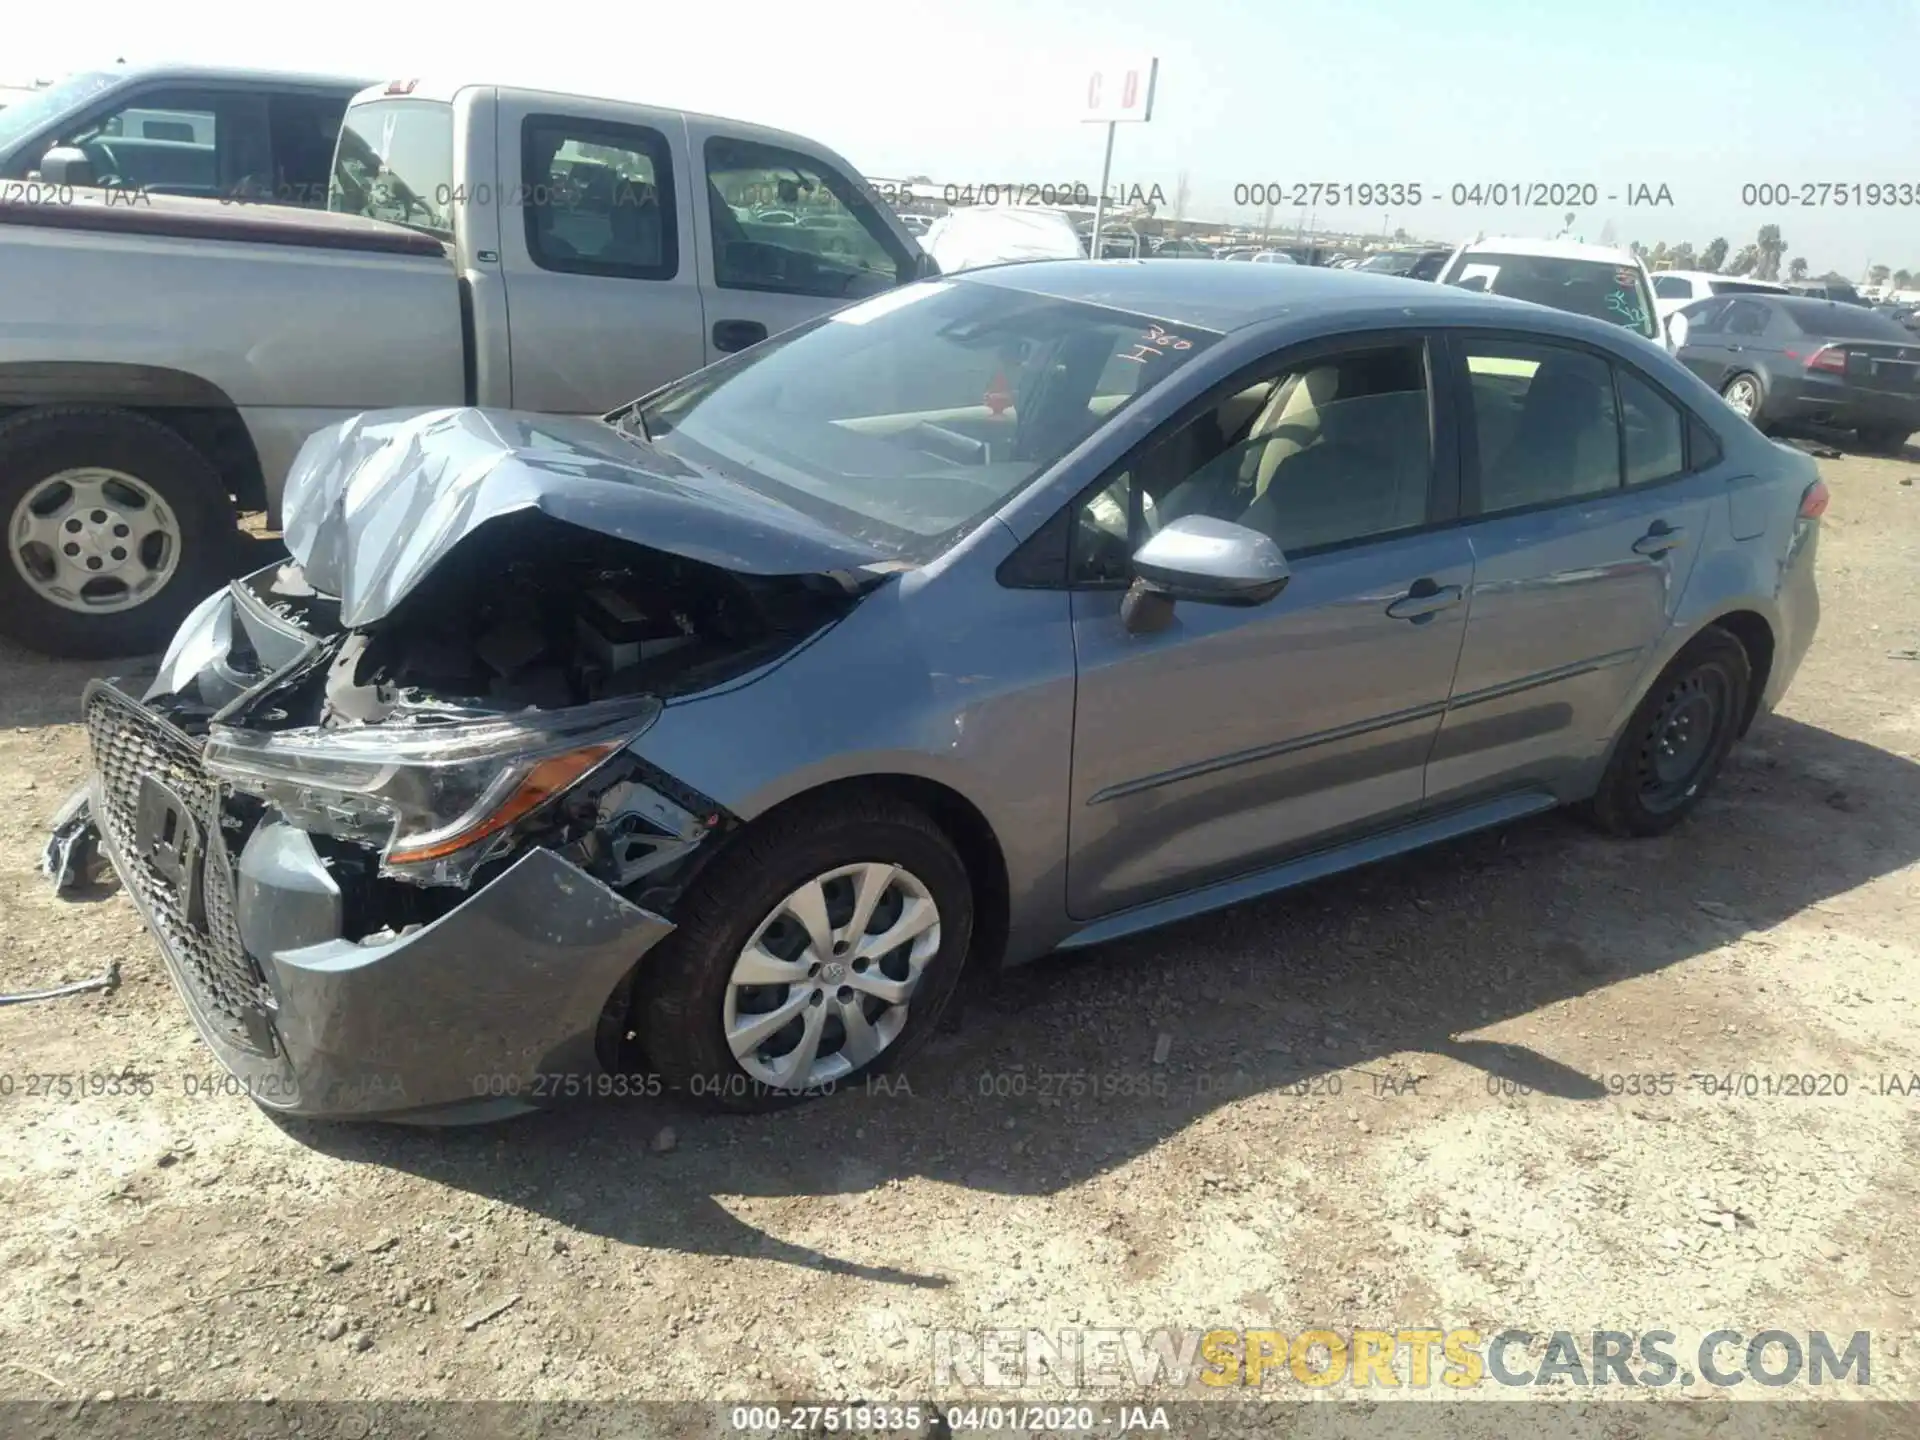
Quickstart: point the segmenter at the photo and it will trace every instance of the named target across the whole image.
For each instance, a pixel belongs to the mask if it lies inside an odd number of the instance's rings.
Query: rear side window
[[[1692,298],[1692,283],[1684,278],[1663,276],[1654,276],[1655,295],[1660,298]]]
[[[453,121],[451,107],[440,101],[383,99],[348,108],[340,136],[327,197],[327,209],[409,226],[444,240],[453,239]]]
[[[535,263],[547,270],[664,281],[677,274],[678,258],[670,147],[662,133],[645,127],[603,123],[553,116],[531,116],[522,124],[523,186],[517,201],[523,207],[528,249]]]
[[[1616,367],[1625,458],[1625,481],[1629,486],[1653,483],[1681,474],[1686,468],[1684,445],[1684,418],[1679,408],[1628,370]]]
[[[1735,300],[1727,311],[1724,327],[1728,334],[1755,337],[1762,335],[1767,327],[1770,316],[1768,308],[1754,301]]]
[[[1709,282],[1709,290],[1713,295],[1730,294],[1779,294],[1779,290],[1774,286],[1734,280],[1715,280]]]
[[[1479,512],[1486,516],[1616,491],[1621,484],[1622,460],[1611,365],[1588,352],[1558,346],[1493,339],[1469,339],[1464,346],[1478,461]]]

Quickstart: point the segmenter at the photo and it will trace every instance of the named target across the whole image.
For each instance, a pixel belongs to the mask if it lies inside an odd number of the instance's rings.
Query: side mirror
[[[1665,326],[1666,337],[1670,351],[1676,352],[1685,345],[1690,323],[1684,313],[1676,311],[1668,317]]]
[[[73,146],[57,146],[44,153],[39,168],[40,178],[44,183],[56,186],[94,187],[97,183],[91,159],[84,150]]]
[[[1161,628],[1170,617],[1171,602],[1180,601],[1238,606],[1260,605],[1280,594],[1290,579],[1290,569],[1278,545],[1268,536],[1243,525],[1195,514],[1175,519],[1145,542],[1132,556],[1136,579],[1123,604],[1123,619],[1130,630],[1140,631]]]
[[[941,268],[931,253],[921,250],[913,268],[913,278],[917,280],[937,278],[942,274]]]

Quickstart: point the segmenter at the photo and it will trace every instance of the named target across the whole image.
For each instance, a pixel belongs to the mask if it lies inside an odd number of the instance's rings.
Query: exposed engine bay
[[[455,710],[559,709],[622,695],[652,694],[663,699],[719,684],[778,656],[849,609],[857,595],[827,576],[756,577],[643,548],[534,515],[501,521],[476,536],[385,620],[340,638],[326,671],[318,706],[292,723],[357,724]],[[274,575],[263,598],[288,619],[311,626],[318,601],[291,564]]]
[[[296,561],[274,565],[234,583],[205,618],[200,650],[186,655],[196,623],[185,625],[144,703],[201,744],[206,768],[226,784],[219,828],[234,855],[263,821],[283,819],[307,833],[341,889],[348,937],[382,943],[434,919],[533,845],[545,846],[640,904],[664,907],[684,884],[693,852],[735,823],[722,807],[659,772],[625,747],[671,698],[723,685],[779,658],[848,612],[866,589],[830,575],[747,576],[532,514],[505,517],[475,533],[377,623],[343,629],[338,601],[313,589]]]

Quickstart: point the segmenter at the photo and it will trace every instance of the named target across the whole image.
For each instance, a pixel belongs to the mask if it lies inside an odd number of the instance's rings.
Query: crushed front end
[[[187,619],[142,696],[96,681],[83,699],[93,761],[87,783],[57,819],[45,866],[63,889],[87,874],[95,840],[158,940],[173,980],[206,1043],[260,1104],[291,1113],[454,1123],[490,1119],[571,1095],[590,1094],[618,1050],[635,966],[673,930],[667,915],[681,888],[736,822],[720,805],[655,770],[634,748],[671,697],[748,676],[845,610],[847,592],[810,581],[763,582],[528,516],[496,527],[373,626],[344,628],[337,599],[315,592],[297,561],[269,567],[211,596]]]

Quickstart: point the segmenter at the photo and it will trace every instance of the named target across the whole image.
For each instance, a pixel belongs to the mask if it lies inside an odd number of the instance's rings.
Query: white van
[[[1652,280],[1643,262],[1629,250],[1561,239],[1495,237],[1459,245],[1440,274],[1438,282],[1528,301],[1613,322],[1656,344],[1662,343]]]

